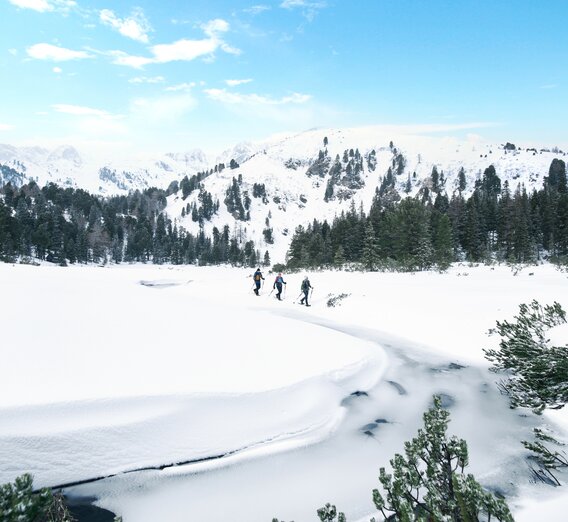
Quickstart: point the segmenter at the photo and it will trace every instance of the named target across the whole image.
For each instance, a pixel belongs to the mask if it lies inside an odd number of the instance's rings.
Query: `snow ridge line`
[[[57,491],[73,487],[90,484],[115,477],[139,472],[150,471],[160,471],[177,467],[204,463],[207,462],[217,461],[238,455],[242,453],[256,449],[272,443],[284,441],[313,431],[322,426],[312,426],[293,432],[285,433],[271,437],[256,443],[215,455],[194,459],[166,464],[136,468],[106,475],[65,483],[48,487],[53,491]],[[342,405],[343,401],[339,404]]]

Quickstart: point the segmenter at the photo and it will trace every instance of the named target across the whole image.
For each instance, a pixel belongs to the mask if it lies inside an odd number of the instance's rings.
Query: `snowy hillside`
[[[114,160],[102,161],[98,158],[83,157],[73,146],[62,146],[52,150],[36,147],[17,148],[7,145],[0,145],[0,166],[8,167],[0,172],[0,183],[11,182],[17,185],[33,180],[42,186],[50,182],[66,187],[82,188],[94,193],[107,194],[125,193],[131,190],[147,188],[153,186],[166,188],[170,182],[186,175],[192,175],[208,167],[208,160],[204,152],[198,149],[183,153],[168,153],[159,158]],[[14,178],[7,169],[18,175]]]
[[[219,206],[217,212],[198,220],[192,210],[201,208],[200,191],[196,189],[184,198],[181,192],[170,195],[165,212],[191,232],[198,232],[201,226],[209,236],[215,226],[221,231],[225,225],[242,240],[253,240],[262,254],[268,249],[272,262],[283,261],[294,229],[300,224],[305,225],[315,218],[329,220],[352,207],[368,210],[376,189],[391,170],[399,194],[414,195],[426,188],[432,189],[432,173],[435,168],[441,184],[449,197],[458,190],[460,169],[464,196],[468,195],[487,167],[493,165],[502,183],[507,181],[512,192],[521,182],[528,190],[541,187],[553,159],[566,157],[566,153],[555,149],[539,149],[506,143],[490,144],[473,137],[469,140],[408,134],[396,136],[382,126],[345,129],[318,129],[256,143],[241,143],[217,156],[209,155],[198,149],[180,153],[168,153],[158,158],[141,158],[106,161],[96,158],[85,158],[71,146],[64,146],[52,151],[37,147],[19,148],[0,144],[0,182],[23,183],[33,178],[41,185],[51,181],[66,186],[77,186],[96,193],[113,194],[155,186],[166,189],[171,182],[203,172],[212,172],[202,182],[202,188]],[[227,207],[227,193],[234,177],[238,182],[238,197]]]
[[[214,226],[221,230],[224,225],[229,225],[231,231],[239,231],[242,238],[254,240],[261,253],[268,250],[273,261],[283,261],[293,232],[297,225],[305,225],[315,219],[330,219],[353,206],[368,211],[376,189],[391,168],[400,195],[415,195],[425,187],[431,188],[431,177],[434,167],[445,182],[445,189],[449,197],[458,190],[459,173],[462,168],[465,178],[464,196],[470,194],[476,181],[490,165],[494,166],[503,184],[507,180],[512,193],[522,182],[527,189],[540,188],[553,159],[566,156],[562,151],[529,150],[498,144],[481,143],[454,139],[407,135],[396,138],[377,127],[339,130],[314,130],[261,144],[259,150],[234,169],[227,168],[206,178],[202,183],[204,190],[220,203],[219,212],[203,223],[205,232],[210,234]],[[190,231],[197,232],[200,225],[190,215],[182,217],[182,209],[188,210],[194,204],[199,207],[197,189],[185,201],[180,194],[170,196],[166,211],[172,219],[177,219]],[[240,194],[247,192],[250,199],[250,220],[236,219],[228,210],[224,202],[233,178],[240,179]],[[264,229],[272,229],[273,244],[268,243],[263,233]],[[264,185],[265,193],[254,198],[255,185]],[[330,183],[333,191],[330,195]]]

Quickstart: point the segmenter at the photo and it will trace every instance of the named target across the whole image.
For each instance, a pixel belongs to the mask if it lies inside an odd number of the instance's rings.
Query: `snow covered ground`
[[[377,485],[378,472],[416,431],[433,393],[441,394],[452,415],[450,432],[465,438],[470,445],[471,471],[486,485],[507,494],[519,521],[535,520],[536,499],[545,494],[549,521],[564,520],[568,496],[547,486],[531,483],[520,440],[529,438],[532,428],[544,422],[560,430],[568,428],[568,416],[562,411],[539,418],[525,411],[511,410],[496,389],[481,348],[495,346],[497,339],[486,335],[497,319],[512,318],[521,303],[536,299],[545,304],[556,300],[568,311],[568,276],[548,266],[522,268],[454,266],[448,273],[403,274],[323,272],[309,274],[314,288],[311,309],[294,304],[303,274],[284,275],[288,283],[283,303],[269,296],[272,281],[268,274],[261,298],[252,294],[250,272],[244,269],[146,266],[85,267],[17,266],[0,264],[2,351],[0,385],[0,484],[24,472],[33,472],[37,485],[59,485],[102,477],[107,479],[68,489],[69,494],[99,497],[99,504],[124,516],[124,521],[220,521],[229,514],[238,521],[315,519],[315,510],[326,502],[336,503],[352,522],[372,515],[371,489]],[[553,332],[555,342],[568,342],[565,327]],[[335,307],[326,306],[329,299],[342,294]]]

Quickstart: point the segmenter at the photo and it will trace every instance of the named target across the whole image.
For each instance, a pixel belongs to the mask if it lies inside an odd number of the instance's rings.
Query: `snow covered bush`
[[[483,489],[472,475],[464,473],[464,469],[468,464],[468,451],[466,441],[453,436],[448,439],[446,432],[449,421],[449,412],[441,407],[440,397],[434,397],[434,405],[423,416],[424,426],[412,440],[405,443],[405,455],[396,454],[390,462],[393,469],[392,475],[381,468],[379,479],[385,494],[380,493],[378,489],[373,490],[373,502],[385,519],[404,522],[409,521],[426,521],[435,520],[453,522],[488,520],[496,520],[504,522],[512,522],[513,518],[504,500]]]
[[[545,433],[541,428],[534,428],[535,440],[532,442],[522,441],[523,446],[532,452],[531,459],[538,465],[538,469],[531,468],[534,477],[543,482],[556,486],[562,485],[553,471],[568,468],[568,456],[562,448],[566,445],[557,440],[550,434]]]
[[[17,477],[13,483],[8,483],[0,486],[0,519],[4,522],[27,522],[60,521],[65,522],[69,518],[54,518],[51,513],[54,502],[54,498],[51,492],[47,487],[37,492],[33,492],[33,481],[32,476],[28,474],[24,475]]]
[[[29,473],[16,478],[14,482],[0,485],[0,521],[5,522],[75,522],[68,509],[65,498],[61,493],[53,494],[49,488],[43,488],[34,492],[33,485],[33,478]],[[116,518],[114,522],[122,522]]]
[[[441,398],[434,395],[434,405],[423,415],[424,426],[412,440],[405,443],[405,455],[396,454],[390,462],[393,469],[392,474],[381,468],[379,478],[383,493],[376,489],[372,493],[373,501],[377,510],[382,514],[383,520],[394,522],[475,522],[496,520],[502,522],[515,522],[505,501],[486,490],[477,482],[473,475],[463,473],[469,459],[466,441],[453,436],[449,438],[446,433],[449,421],[449,412],[441,407]],[[344,513],[338,511],[334,505],[327,504],[316,512],[321,522],[347,522]],[[275,517],[271,522],[280,522]],[[369,522],[376,522],[375,517]]]
[[[529,304],[521,304],[519,315],[511,322],[497,322],[496,332],[502,337],[498,349],[484,349],[486,358],[493,363],[492,370],[496,372],[503,371],[507,372],[507,377],[498,384],[509,396],[513,407],[528,407],[539,414],[547,407],[558,409],[564,406],[568,400],[568,346],[551,346],[546,335],[551,328],[566,322],[566,313],[558,303],[542,306],[535,299]]]

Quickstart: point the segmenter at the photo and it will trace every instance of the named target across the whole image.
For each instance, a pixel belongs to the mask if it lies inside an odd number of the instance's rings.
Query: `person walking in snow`
[[[277,276],[273,285],[273,290],[277,289],[276,299],[281,300],[281,297],[283,286],[287,284],[283,279],[282,275],[280,272]]]
[[[300,304],[304,304],[304,300],[306,306],[310,306],[308,302],[309,291],[313,288],[311,285],[309,280],[307,276],[306,276],[302,282],[301,286],[301,290],[304,295],[305,296],[301,299]]]
[[[253,276],[254,284],[254,291],[257,296],[259,296],[259,291],[261,287],[261,283],[264,279],[264,278],[260,269],[261,268],[257,268],[257,269]]]

